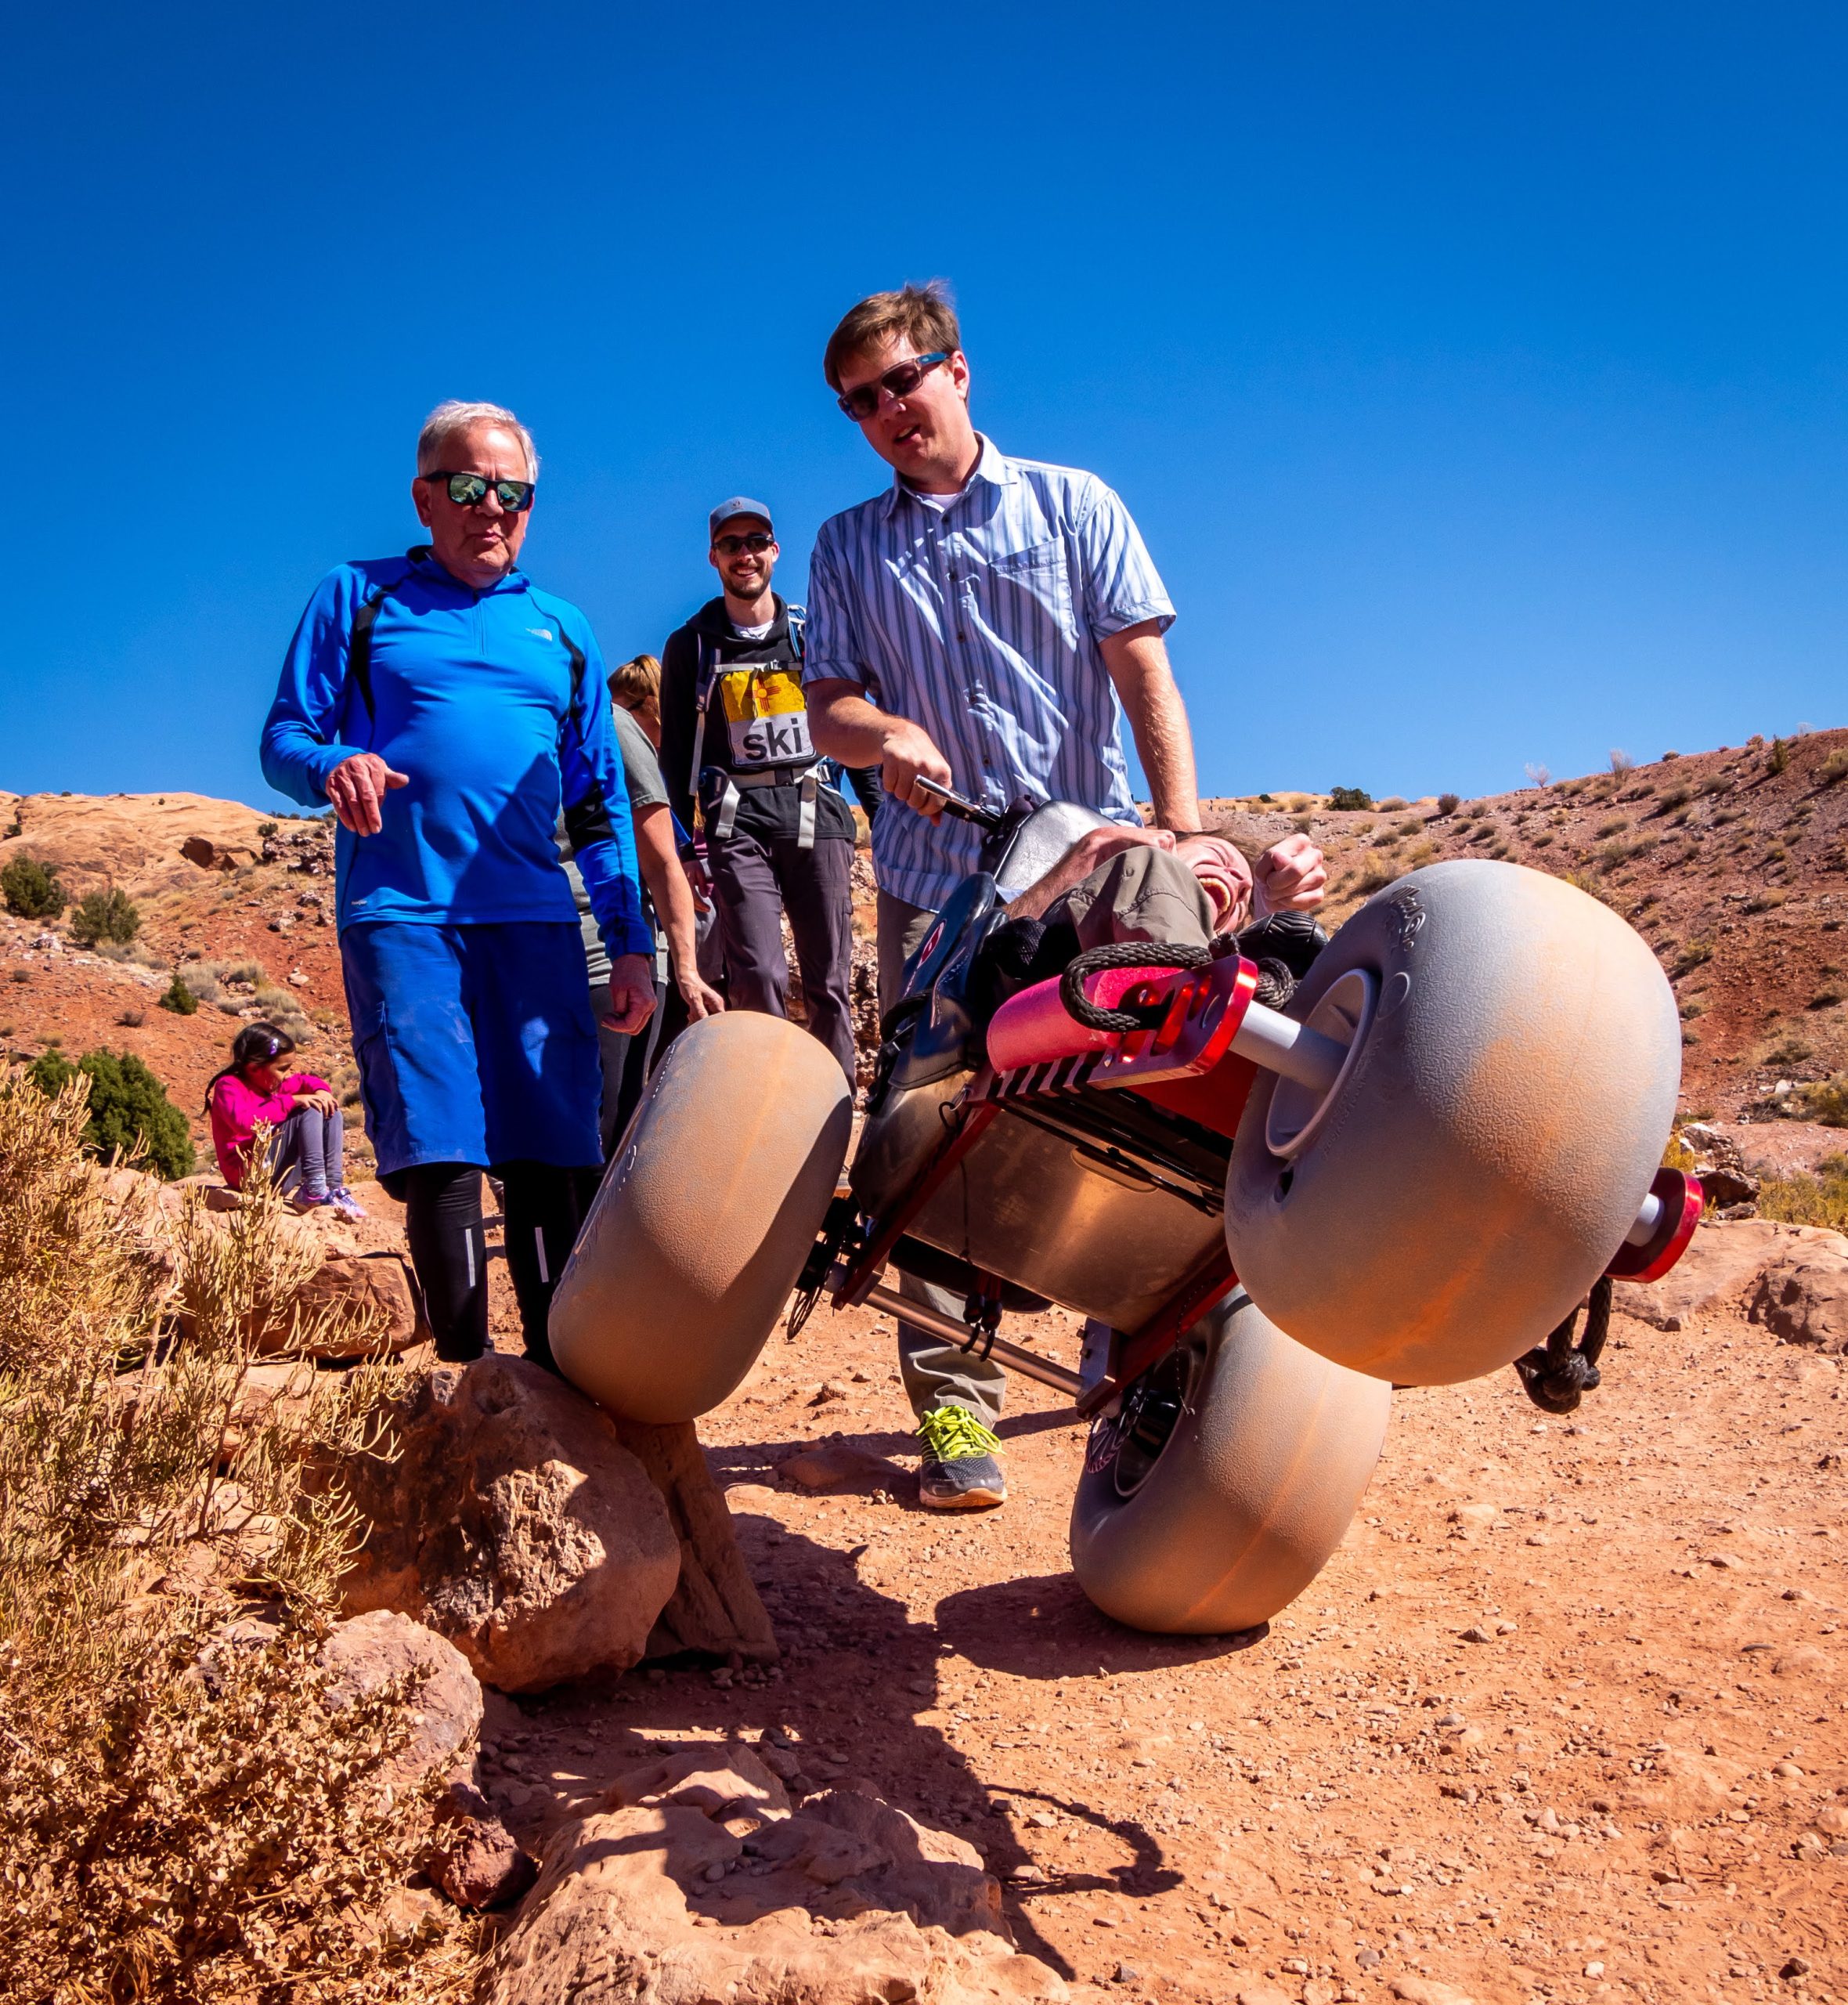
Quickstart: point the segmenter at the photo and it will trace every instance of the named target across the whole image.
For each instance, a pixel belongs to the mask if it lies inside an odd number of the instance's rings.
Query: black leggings
[[[401,1172],[406,1212],[406,1236],[439,1359],[463,1362],[482,1355],[488,1346],[488,1299],[480,1168],[476,1165],[446,1163],[420,1165]],[[551,1297],[601,1178],[600,1169],[572,1169],[522,1161],[496,1166],[505,1191],[504,1236],[507,1259],[521,1314],[526,1356],[553,1369],[547,1328]]]

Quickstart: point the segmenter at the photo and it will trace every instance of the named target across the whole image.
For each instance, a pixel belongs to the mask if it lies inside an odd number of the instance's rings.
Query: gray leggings
[[[326,1115],[310,1107],[298,1105],[283,1120],[271,1141],[269,1161],[279,1187],[286,1194],[319,1198],[341,1186],[344,1135],[343,1118],[338,1109]]]

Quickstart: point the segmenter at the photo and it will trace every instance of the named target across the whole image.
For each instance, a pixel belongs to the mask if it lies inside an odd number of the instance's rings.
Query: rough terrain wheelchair
[[[551,1343],[565,1375],[615,1413],[643,1421],[688,1420],[720,1404],[742,1382],[786,1306],[793,1331],[820,1298],[888,1310],[1066,1394],[1091,1431],[1070,1527],[1075,1575],[1097,1606],[1128,1624],[1163,1633],[1224,1633],[1264,1622],[1308,1585],[1344,1535],[1381,1449],[1393,1388],[1454,1383],[1515,1364],[1531,1396],[1558,1412],[1594,1384],[1612,1276],[1655,1279],[1680,1257],[1700,1216],[1698,1183],[1660,1166],[1679,1092],[1680,1028],[1669,987],[1648,945],[1616,913],[1568,883],[1517,865],[1466,859],[1417,869],[1376,894],[1329,941],[1305,921],[1270,920],[1205,949],[1117,945],[1038,978],[1006,905],[1102,818],[1070,804],[1023,802],[999,814],[946,797],[986,830],[981,869],[957,890],[906,969],[844,1191],[852,1096],[825,1048],[781,1018],[735,1013],[704,1021],[676,1041],[626,1135],[557,1294]],[[1003,1317],[1052,1303],[1085,1319],[1080,1357],[1059,1361],[1001,1335]],[[901,1296],[890,1281],[908,1273],[964,1298],[960,1318]]]

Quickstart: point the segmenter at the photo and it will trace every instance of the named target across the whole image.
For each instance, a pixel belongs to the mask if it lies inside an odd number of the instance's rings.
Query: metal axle
[[[976,1354],[994,1358],[1007,1367],[1075,1399],[1084,1389],[1080,1375],[1041,1357],[1038,1353],[902,1296],[895,1290],[876,1284],[866,1295],[864,1301]]]

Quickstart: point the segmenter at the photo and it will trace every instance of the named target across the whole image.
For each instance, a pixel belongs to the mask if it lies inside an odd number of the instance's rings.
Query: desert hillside
[[[1311,833],[1331,858],[1331,927],[1373,891],[1418,865],[1454,856],[1493,856],[1569,876],[1621,912],[1651,941],[1675,987],[1685,1023],[1684,1104],[1690,1116],[1750,1118],[1848,1066],[1848,730],[1687,755],[1465,802],[1388,800],[1368,810],[1331,808],[1328,796],[1290,791],[1206,803],[1207,818],[1254,851],[1296,827]],[[333,907],[332,825],[323,819],[292,820],[196,796],[0,796],[0,866],[22,851],[56,866],[72,896],[112,883],[136,901],[143,923],[132,946],[94,954],[74,950],[65,930],[0,916],[0,1049],[27,1058],[55,1039],[71,1055],[103,1045],[142,1056],[191,1115],[239,1018],[282,1013],[310,1061],[344,1087],[352,1084]],[[154,1006],[178,968],[208,1005],[185,1018]],[[871,932],[870,881],[857,901],[857,927]]]

